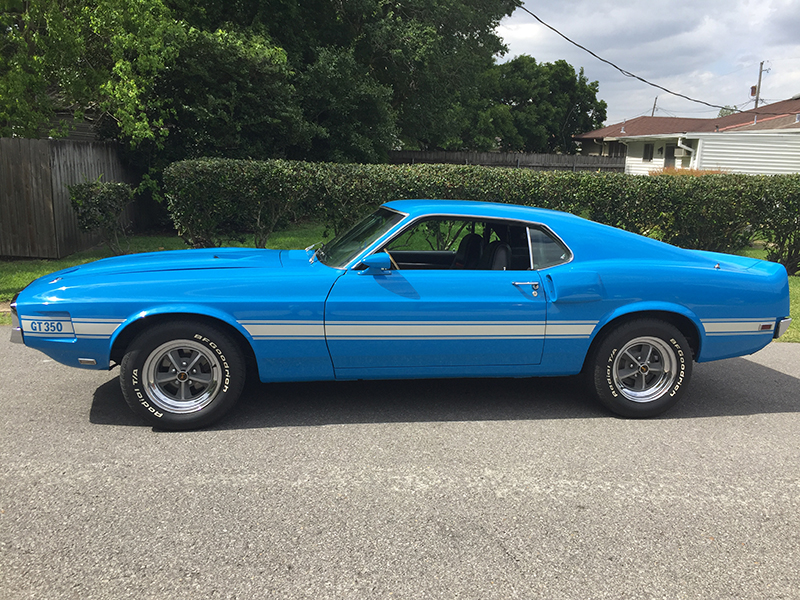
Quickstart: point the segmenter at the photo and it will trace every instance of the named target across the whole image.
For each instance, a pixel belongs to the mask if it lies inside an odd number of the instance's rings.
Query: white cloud
[[[527,0],[526,6],[544,21],[575,41],[622,68],[671,90],[717,105],[740,105],[750,100],[749,89],[757,83],[759,63],[765,61],[761,96],[772,101],[785,99],[800,93],[800,5],[797,0],[678,0],[654,3],[650,0]],[[502,22],[499,32],[510,49],[504,60],[525,53],[544,63],[564,59],[577,69],[584,67],[588,79],[600,81],[599,97],[608,103],[608,124],[651,112],[654,98],[658,96],[658,114],[692,117],[713,117],[719,110],[675,97],[622,74],[566,41],[518,8],[513,15]]]

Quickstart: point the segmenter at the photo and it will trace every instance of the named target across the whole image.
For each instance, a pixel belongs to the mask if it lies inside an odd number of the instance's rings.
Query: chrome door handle
[[[521,286],[530,285],[532,288],[532,294],[534,297],[538,297],[539,281],[527,281],[525,282],[512,282],[513,285],[518,287]]]

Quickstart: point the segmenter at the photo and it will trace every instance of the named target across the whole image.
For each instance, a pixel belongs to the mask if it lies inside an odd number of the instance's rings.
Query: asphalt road
[[[253,387],[232,414],[217,427],[197,432],[166,433],[141,425],[123,403],[116,372],[88,372],[61,366],[35,351],[8,343],[9,328],[0,326],[0,599],[79,599],[156,598],[463,599],[800,599],[800,345],[774,344],[752,357],[696,366],[688,398],[664,417],[641,422],[614,418],[586,397],[575,379],[479,380],[262,385]]]

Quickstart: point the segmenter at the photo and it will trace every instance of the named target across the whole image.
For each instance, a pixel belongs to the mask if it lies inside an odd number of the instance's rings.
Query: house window
[[[608,157],[625,157],[627,152],[627,146],[619,142],[614,141],[608,144]]]
[[[650,143],[644,145],[643,158],[643,162],[650,162],[653,160],[654,150],[654,144]]]

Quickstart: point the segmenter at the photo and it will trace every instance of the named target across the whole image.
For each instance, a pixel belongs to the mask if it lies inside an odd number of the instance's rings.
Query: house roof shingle
[[[800,123],[796,123],[795,115],[800,114],[800,95],[791,99],[762,106],[758,108],[726,116],[704,119],[672,117],[640,117],[574,136],[575,140],[584,140],[608,138],[618,138],[653,135],[665,135],[683,133],[697,133],[738,130],[791,129],[800,128]]]

